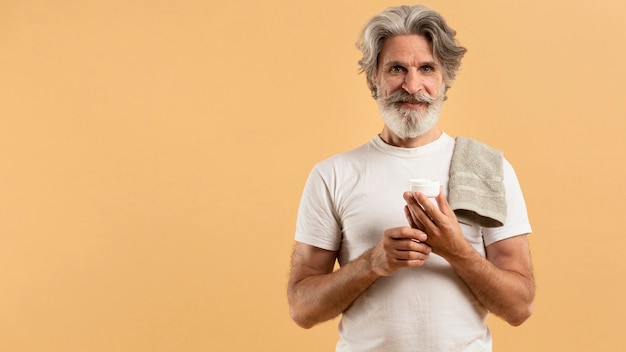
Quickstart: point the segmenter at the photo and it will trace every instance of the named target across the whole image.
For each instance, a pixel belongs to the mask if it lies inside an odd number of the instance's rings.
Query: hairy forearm
[[[471,248],[461,255],[447,259],[478,300],[491,312],[507,321],[511,325],[516,326],[520,325],[531,315],[535,291],[534,286],[534,281],[531,270],[526,274],[498,267]]]
[[[289,282],[288,296],[291,316],[298,325],[304,328],[309,328],[321,322],[332,319],[344,312],[379,276],[372,269],[371,262],[371,250],[339,269],[327,274],[307,276],[295,282]]]

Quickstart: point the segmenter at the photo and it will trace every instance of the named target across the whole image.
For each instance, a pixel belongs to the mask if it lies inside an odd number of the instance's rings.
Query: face
[[[441,65],[433,57],[430,43],[425,37],[418,35],[400,35],[386,38],[379,56],[377,73],[374,82],[377,87],[378,98],[377,102],[386,126],[391,132],[401,139],[414,138],[433,130],[437,123],[443,102],[445,90]]]

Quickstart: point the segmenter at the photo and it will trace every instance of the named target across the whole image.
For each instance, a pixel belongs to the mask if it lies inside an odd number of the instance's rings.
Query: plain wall
[[[381,130],[383,124],[356,63],[360,56],[353,44],[365,20],[397,1],[229,1],[172,0],[4,1],[0,2],[0,351],[121,351],[333,351],[338,319],[304,331],[289,319],[285,293],[297,208],[305,179],[313,164],[331,155],[361,145]],[[459,41],[470,50],[444,107],[441,125],[448,134],[474,137],[504,151],[516,170],[525,194],[534,233],[530,238],[538,289],[534,315],[522,326],[514,329],[495,317],[490,318],[496,351],[623,351],[622,323],[626,317],[626,236],[624,228],[626,103],[622,86],[626,78],[626,4],[616,0],[580,1],[431,1],[423,3],[441,12],[458,32]]]

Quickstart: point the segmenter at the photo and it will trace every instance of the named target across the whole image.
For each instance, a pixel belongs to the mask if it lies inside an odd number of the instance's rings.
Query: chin
[[[398,137],[402,139],[408,139],[420,137],[435,128],[439,120],[441,104],[436,104],[430,105],[426,111],[410,110],[379,104],[379,110],[386,126]]]
[[[427,133],[436,127],[438,120],[437,116],[428,118],[429,117],[421,118],[419,121],[413,118],[407,119],[400,117],[395,117],[383,116],[383,120],[390,131],[400,138],[404,139],[417,138]]]

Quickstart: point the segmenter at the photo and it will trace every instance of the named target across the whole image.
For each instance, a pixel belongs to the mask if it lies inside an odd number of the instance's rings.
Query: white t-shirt
[[[378,243],[385,229],[408,225],[403,209],[405,202],[401,194],[408,189],[408,179],[421,178],[440,181],[447,195],[448,175],[455,139],[444,133],[438,140],[419,148],[402,148],[386,145],[378,135],[358,149],[336,155],[317,164],[310,173],[304,189],[299,209],[295,237],[296,241],[332,251],[338,251],[338,263],[344,266]],[[422,267],[401,269],[392,276],[380,278],[361,295],[342,315],[339,327],[340,340],[337,345],[337,351],[491,351],[491,336],[486,323],[487,312],[448,263],[432,252],[429,258]],[[504,178],[507,202],[507,217],[504,226],[496,228],[482,228],[476,225],[461,224],[465,237],[474,248],[484,256],[486,246],[500,240],[531,232],[524,200],[517,178],[511,165],[504,160]]]

